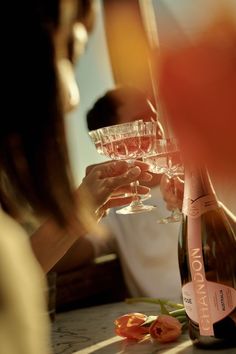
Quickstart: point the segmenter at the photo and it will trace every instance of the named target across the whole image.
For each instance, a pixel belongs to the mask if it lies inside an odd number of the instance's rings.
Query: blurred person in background
[[[145,171],[148,167],[142,163],[130,170],[125,162],[112,163],[105,166],[92,169],[78,189],[74,186],[69,167],[64,128],[64,114],[66,109],[71,108],[78,102],[79,95],[74,84],[68,86],[73,89],[67,94],[68,83],[73,81],[73,71],[69,64],[69,45],[82,1],[68,0],[57,1],[37,0],[22,2],[4,2],[3,11],[8,15],[11,32],[5,31],[2,39],[3,53],[2,70],[7,71],[8,75],[3,75],[2,80],[4,95],[1,108],[5,112],[1,119],[0,144],[0,278],[0,352],[10,354],[50,354],[50,334],[48,317],[46,309],[45,283],[42,268],[47,271],[60,259],[77,239],[89,230],[89,224],[96,229],[96,220],[100,218],[109,204],[111,194],[120,187],[124,191],[126,185],[142,174],[144,178],[151,179]],[[31,218],[43,223],[31,238],[32,245],[21,225]],[[20,50],[16,63],[16,50],[12,42],[12,32],[18,34]],[[65,66],[70,74],[65,75]],[[13,82],[18,86],[12,90]],[[38,263],[33,253],[32,248],[38,259]]]
[[[141,119],[144,121],[156,120],[157,114],[153,105],[151,102],[140,89],[130,85],[121,85],[123,86],[118,86],[114,89],[109,90],[95,102],[93,106],[87,114],[87,125],[89,130],[92,130],[107,126],[125,123]],[[161,138],[165,135],[162,126],[157,119],[159,129],[158,133],[158,137]]]
[[[153,174],[153,178],[150,182],[146,182],[145,185],[151,188],[151,195],[150,203],[158,206],[154,211],[142,214],[118,215],[115,209],[110,210],[109,214],[102,220],[102,224],[108,228],[108,233],[102,237],[95,232],[87,234],[83,241],[84,245],[83,254],[84,261],[88,261],[93,257],[115,252],[119,257],[127,288],[131,296],[143,296],[167,298],[180,301],[181,293],[180,279],[178,267],[177,247],[179,223],[175,223],[163,225],[157,224],[157,219],[164,216],[166,212],[165,204],[160,193],[159,184],[161,179],[161,175]],[[154,108],[141,90],[128,85],[118,87],[109,91],[103,96],[98,99],[87,114],[87,123],[89,131],[110,125],[124,123],[138,119],[142,119],[146,121],[156,118],[156,113]],[[57,271],[64,271],[68,266],[75,267],[78,265],[78,260],[81,259],[80,255],[79,239],[78,247],[74,246],[56,266]],[[163,129],[159,122],[159,136],[163,137]]]

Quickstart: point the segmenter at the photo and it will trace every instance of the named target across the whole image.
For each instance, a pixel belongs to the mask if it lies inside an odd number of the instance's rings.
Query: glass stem
[[[175,218],[175,217],[177,218],[182,214],[180,209],[178,207],[174,209],[171,212],[171,217]],[[174,178],[176,177],[173,175],[171,175],[170,179],[173,187],[173,191],[175,196],[177,197],[177,189]]]
[[[173,217],[181,215],[181,212],[179,208],[176,208],[171,211],[171,216],[173,216]]]
[[[133,206],[142,205],[142,202],[141,204],[139,196],[138,194],[138,190],[139,182],[138,180],[134,180],[136,181],[130,183],[132,196],[132,201],[130,205],[131,207]],[[128,161],[130,165],[130,166],[134,166],[134,160],[131,159],[129,160]]]
[[[141,204],[140,201],[138,194],[138,189],[139,181],[137,180],[131,183],[132,191],[132,199],[133,199],[131,204]]]

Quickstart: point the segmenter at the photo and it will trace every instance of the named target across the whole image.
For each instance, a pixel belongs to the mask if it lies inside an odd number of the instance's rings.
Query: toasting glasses
[[[135,160],[153,153],[153,149],[155,144],[157,127],[156,122],[144,122],[140,120],[138,121],[115,125],[98,129],[98,133],[100,137],[101,146],[103,154],[115,160],[127,160],[132,165]],[[132,183],[133,191],[132,195],[133,199],[130,205],[118,210],[117,213],[122,214],[129,214],[145,212],[153,210],[156,206],[148,205],[144,205],[140,199],[137,192],[138,180]]]
[[[142,159],[150,165],[150,171],[154,173],[162,174],[166,174],[170,180],[172,184],[175,195],[177,193],[174,181],[174,177],[179,176],[184,176],[184,168],[181,159],[181,155],[178,147],[177,142],[174,138],[172,139],[157,139],[155,146],[155,153],[151,156],[145,157]],[[171,213],[171,215],[156,221],[159,223],[166,223],[177,222],[181,220],[182,214],[179,209],[174,209]]]

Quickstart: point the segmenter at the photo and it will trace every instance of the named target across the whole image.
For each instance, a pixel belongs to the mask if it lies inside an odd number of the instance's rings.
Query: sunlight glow
[[[102,349],[102,348],[114,343],[121,341],[121,338],[117,336],[115,336],[108,339],[95,344],[89,347],[87,347],[78,351],[74,352],[74,354],[89,354],[94,353],[95,350]]]

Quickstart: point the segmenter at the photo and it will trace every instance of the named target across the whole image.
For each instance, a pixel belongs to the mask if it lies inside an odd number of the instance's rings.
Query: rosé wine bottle
[[[184,304],[189,321],[189,329],[190,337],[197,346],[209,348],[236,347],[236,239],[227,217],[215,194],[207,172],[205,168],[191,169],[185,168],[185,184],[183,210],[184,215],[181,228],[179,240],[179,263],[182,282],[182,291]]]

